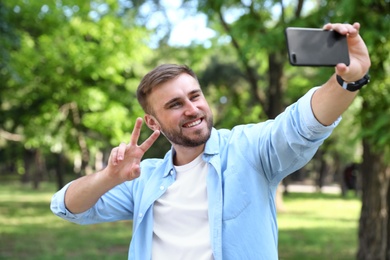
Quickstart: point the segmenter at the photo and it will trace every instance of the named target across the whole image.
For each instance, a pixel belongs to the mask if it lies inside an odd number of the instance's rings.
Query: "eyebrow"
[[[173,98],[164,104],[164,108],[169,108],[171,104],[175,103],[176,102],[177,102],[183,98],[179,97],[176,97],[174,98]],[[190,95],[196,94],[198,93],[202,93],[201,89],[196,89],[191,91],[187,94]]]

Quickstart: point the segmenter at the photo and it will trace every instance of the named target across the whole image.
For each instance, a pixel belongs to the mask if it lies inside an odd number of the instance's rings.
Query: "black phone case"
[[[348,50],[347,40],[345,35],[342,35],[332,30],[327,30],[308,28],[287,27],[285,31],[286,36],[289,60],[292,66],[334,66],[339,63],[343,63],[348,66],[350,62]]]

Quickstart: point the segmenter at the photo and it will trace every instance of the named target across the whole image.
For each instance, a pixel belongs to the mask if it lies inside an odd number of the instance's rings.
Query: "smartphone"
[[[285,29],[285,34],[287,42],[288,54],[291,65],[298,66],[334,66],[339,63],[343,63],[348,66],[350,62],[347,41],[346,36],[332,30],[327,30],[312,28],[307,28],[289,27]]]

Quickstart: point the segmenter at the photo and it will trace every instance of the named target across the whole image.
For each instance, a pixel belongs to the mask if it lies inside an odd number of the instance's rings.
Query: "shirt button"
[[[164,190],[164,186],[160,186],[160,190]]]
[[[143,214],[141,213],[139,213],[138,217],[141,218],[143,217]]]

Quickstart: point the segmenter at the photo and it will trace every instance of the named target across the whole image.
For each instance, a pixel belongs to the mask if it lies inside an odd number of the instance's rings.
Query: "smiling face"
[[[145,119],[148,126],[153,130],[160,130],[173,145],[179,145],[185,147],[196,147],[204,144],[209,139],[213,122],[212,114],[210,109],[197,80],[188,74],[183,73],[175,78],[159,85],[152,90],[147,99],[148,104],[152,112],[145,115]]]

